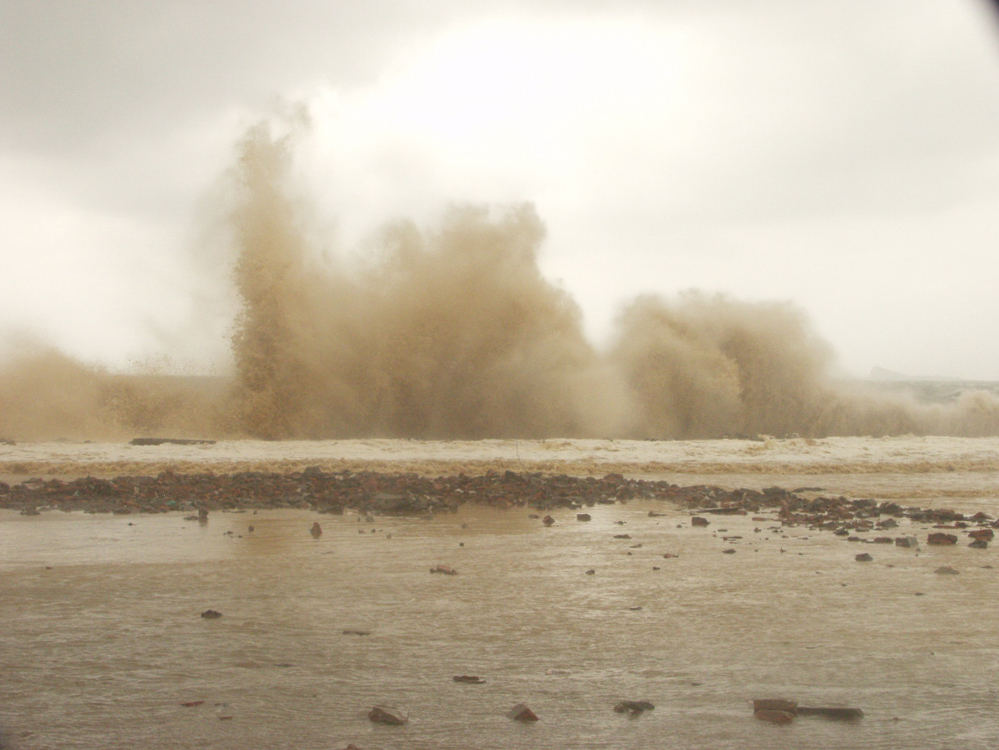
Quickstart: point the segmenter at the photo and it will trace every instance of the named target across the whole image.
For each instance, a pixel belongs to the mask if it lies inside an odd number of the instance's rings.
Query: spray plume
[[[829,435],[944,434],[971,436],[999,434],[999,398],[986,392],[965,393],[953,404],[923,404],[907,396],[878,393],[832,380],[833,355],[798,308],[785,303],[751,303],[691,291],[670,300],[640,297],[622,310],[614,343],[606,353],[596,352],[583,335],[580,310],[568,294],[542,277],[536,259],[546,231],[531,205],[518,205],[497,212],[481,206],[454,206],[432,230],[401,221],[382,229],[375,254],[364,265],[317,253],[305,200],[294,193],[293,167],[298,139],[307,131],[307,118],[298,117],[281,137],[265,122],[250,128],[241,140],[224,210],[234,251],[232,282],[241,303],[230,336],[235,376],[223,389],[164,377],[114,376],[51,351],[20,357],[0,372],[0,435],[25,439],[48,437],[108,437],[167,430],[179,435],[270,438],[413,437],[417,438],[552,437],[708,438],[734,434]]]

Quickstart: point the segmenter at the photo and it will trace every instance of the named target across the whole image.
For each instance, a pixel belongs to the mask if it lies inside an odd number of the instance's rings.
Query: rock
[[[506,714],[509,719],[524,722],[531,722],[538,721],[539,717],[525,704],[521,703],[516,705]]]
[[[430,574],[438,573],[452,576],[457,575],[457,571],[449,566],[443,564],[439,564],[434,567],[430,568]]]
[[[705,527],[709,525],[709,521],[702,517],[694,516],[691,520],[692,526]]]
[[[732,548],[728,549],[724,550],[723,549],[722,554],[736,554],[736,550]]]
[[[974,539],[968,546],[972,548],[981,549],[987,549],[989,546],[989,541],[985,539]]]
[[[321,526],[318,521],[311,526],[310,532],[313,538],[319,538],[323,533]]]
[[[209,609],[201,613],[201,617],[204,619],[218,619],[222,617],[222,613],[211,609]]]
[[[555,523],[555,519],[549,515],[546,515],[542,520],[543,524],[547,526],[551,526]]]
[[[866,553],[863,553],[855,555],[855,560],[859,562],[869,562],[873,560],[873,558],[870,554]]]
[[[663,558],[666,559],[674,559],[679,557],[679,555],[680,554],[667,552],[663,554]]]
[[[454,682],[469,684],[484,684],[485,680],[480,677],[472,675],[457,675],[452,678]]]
[[[959,574],[959,571],[955,569],[948,566],[942,566],[934,571],[935,574],[944,575],[955,575]]]
[[[375,705],[368,713],[368,717],[371,722],[389,725],[403,725],[408,722],[408,716],[397,708],[383,705]]]
[[[968,532],[968,536],[976,540],[980,540],[991,541],[995,535],[993,530],[988,528],[983,528],[977,529]]]
[[[352,629],[342,629],[342,634],[346,635],[350,635],[365,636],[370,635],[371,631],[366,630]]]
[[[956,544],[958,539],[956,535],[943,533],[944,532],[937,532],[928,534],[927,544],[932,545],[952,545]]]
[[[590,514],[586,513],[580,513],[576,515],[577,521],[584,522],[591,521],[592,518]]]
[[[632,538],[629,534],[618,534],[613,536],[614,539],[625,539],[627,540]]]
[[[647,710],[654,710],[655,706],[651,702],[642,700],[644,701],[621,701],[614,706],[614,711],[618,713],[625,713],[629,712],[636,713],[640,713]]]
[[[918,546],[918,538],[911,536],[906,536],[904,537],[899,537],[895,538],[895,545],[904,548],[914,548]]]
[[[589,569],[585,571],[586,576],[587,575],[594,575],[595,573],[595,569]]]

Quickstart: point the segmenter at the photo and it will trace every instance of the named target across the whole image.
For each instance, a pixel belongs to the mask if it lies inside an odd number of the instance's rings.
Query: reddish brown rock
[[[538,721],[539,717],[525,704],[521,703],[516,705],[507,713],[507,717],[513,720],[524,722],[531,722]]]
[[[709,521],[702,517],[694,516],[691,520],[692,526],[706,527],[709,523]]]
[[[930,545],[953,545],[957,543],[958,539],[956,535],[938,532],[928,534],[927,543]]]
[[[315,538],[319,538],[323,533],[321,526],[318,522],[314,522],[310,530],[311,535]]]

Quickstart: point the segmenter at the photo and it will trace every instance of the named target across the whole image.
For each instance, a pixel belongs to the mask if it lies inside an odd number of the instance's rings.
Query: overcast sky
[[[627,2],[493,2],[485,0],[214,0],[95,2],[3,0],[0,11],[0,336],[35,336],[82,358],[115,366],[170,350],[196,360],[221,347],[226,325],[194,249],[201,247],[205,208],[242,130],[286,101],[303,101],[313,113],[314,131],[304,151],[302,180],[340,247],[356,247],[384,221],[404,216],[429,224],[449,202],[533,202],[549,230],[541,267],[580,303],[593,341],[604,341],[621,304],[643,292],[671,295],[693,287],[750,300],[790,300],[805,310],[848,373],[865,377],[874,365],[910,374],[999,380],[999,24],[984,2],[973,0],[638,0]]]

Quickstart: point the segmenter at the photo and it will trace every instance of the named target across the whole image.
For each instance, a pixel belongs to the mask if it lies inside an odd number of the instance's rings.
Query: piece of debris
[[[778,724],[788,724],[797,716],[819,716],[835,720],[855,720],[864,717],[862,709],[839,707],[799,707],[796,702],[784,699],[760,699],[753,701],[754,714],[756,718]]]
[[[443,564],[439,564],[434,567],[430,568],[430,574],[438,573],[446,575],[457,575],[457,571],[451,567]]]
[[[346,635],[350,635],[365,636],[370,635],[371,631],[366,630],[352,629],[342,629],[342,634]]]
[[[145,438],[141,437],[130,440],[129,444],[136,446],[156,446],[165,444],[188,445],[199,445],[204,444],[208,445],[215,444],[215,440],[199,439],[156,438]]]
[[[454,682],[469,684],[484,684],[485,680],[480,677],[472,675],[457,675],[452,678]]]
[[[193,701],[181,702],[179,705],[183,707],[195,707],[201,705],[206,702],[203,700]]]
[[[375,723],[379,723],[389,725],[403,725],[408,722],[408,715],[394,707],[382,705],[376,705],[369,710],[368,715],[369,720]]]
[[[614,711],[618,713],[627,713],[638,714],[648,710],[654,710],[655,706],[649,701],[641,700],[643,701],[621,701],[614,706]]]
[[[507,713],[507,717],[510,719],[523,722],[529,722],[538,721],[539,717],[525,704],[521,703],[516,705]]]
[[[944,575],[955,575],[959,574],[959,571],[951,567],[947,566],[943,566],[938,568],[934,572],[935,574]]]
[[[222,613],[211,609],[209,609],[201,613],[201,617],[204,619],[218,619],[222,617]]]

